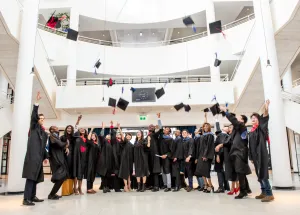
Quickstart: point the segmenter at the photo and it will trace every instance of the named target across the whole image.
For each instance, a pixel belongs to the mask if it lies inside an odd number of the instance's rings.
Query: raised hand
[[[78,117],[78,121],[80,121],[82,119],[82,115],[79,115]]]
[[[224,106],[219,106],[219,109],[224,112],[228,111],[226,110],[228,109]]]
[[[160,118],[161,114],[162,113],[157,113],[157,117]]]
[[[120,123],[117,123],[117,126],[119,130],[120,128]]]
[[[41,98],[40,92],[38,92],[36,98],[37,103],[39,100],[41,100],[42,96]]]
[[[268,109],[270,104],[270,100],[268,100],[270,99],[266,100],[265,104],[265,108]]]
[[[105,127],[105,125],[103,121],[102,123],[102,129],[106,128]]]

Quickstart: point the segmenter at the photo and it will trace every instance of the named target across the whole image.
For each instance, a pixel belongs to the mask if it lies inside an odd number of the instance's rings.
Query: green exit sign
[[[144,121],[147,120],[147,116],[145,115],[140,115],[139,118],[140,116],[140,121]]]

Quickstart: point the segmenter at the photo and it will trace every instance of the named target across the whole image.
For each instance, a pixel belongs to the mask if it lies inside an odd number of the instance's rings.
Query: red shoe
[[[226,194],[228,195],[233,195],[235,192],[235,188],[234,191],[231,191]]]
[[[240,190],[240,188],[235,188],[234,191],[236,195]]]

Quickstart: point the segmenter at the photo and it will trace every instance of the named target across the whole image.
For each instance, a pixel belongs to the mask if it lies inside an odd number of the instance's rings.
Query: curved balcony
[[[190,41],[202,38],[207,36],[207,31],[203,32],[194,34],[190,36],[180,38],[171,40],[161,41],[146,43],[130,43],[116,42],[108,41],[97,39],[81,36],[79,34],[78,39],[80,41],[95,44],[107,46],[110,46],[123,47],[121,46],[141,48],[150,47],[163,46],[176,44]],[[255,19],[255,14],[251,14],[249,15],[222,26],[222,30],[224,31],[252,20]],[[38,28],[61,36],[66,37],[67,33],[67,32],[50,28],[44,25],[40,24],[38,24]]]

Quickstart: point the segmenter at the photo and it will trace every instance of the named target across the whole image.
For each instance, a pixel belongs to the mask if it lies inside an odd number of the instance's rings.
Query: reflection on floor
[[[94,195],[73,196],[63,197],[61,200],[55,201],[46,200],[42,203],[38,203],[33,207],[27,207],[21,206],[22,196],[0,196],[0,214],[9,215],[54,215],[101,215],[106,214],[113,215],[117,214],[132,215],[140,214],[145,215],[177,215],[182,214],[197,215],[201,214],[210,215],[216,214],[227,215],[243,214],[244,215],[265,215],[269,214],[276,215],[300,215],[300,190],[292,191],[274,191],[275,201],[271,203],[262,203],[253,197],[260,192],[255,176],[250,176],[249,181],[253,194],[246,199],[240,200],[234,200],[234,198],[225,194],[208,194],[196,191],[188,193],[184,191],[177,193],[163,193],[165,192],[153,193],[149,191],[142,193],[133,192],[129,193],[112,193],[104,194],[100,191]],[[52,184],[47,177],[45,184],[44,182],[38,186],[38,198],[46,198],[51,189]],[[213,174],[213,183],[217,188],[217,180],[215,174]],[[100,181],[97,179],[94,188],[98,190]],[[299,178],[295,177],[295,185],[299,185]]]

